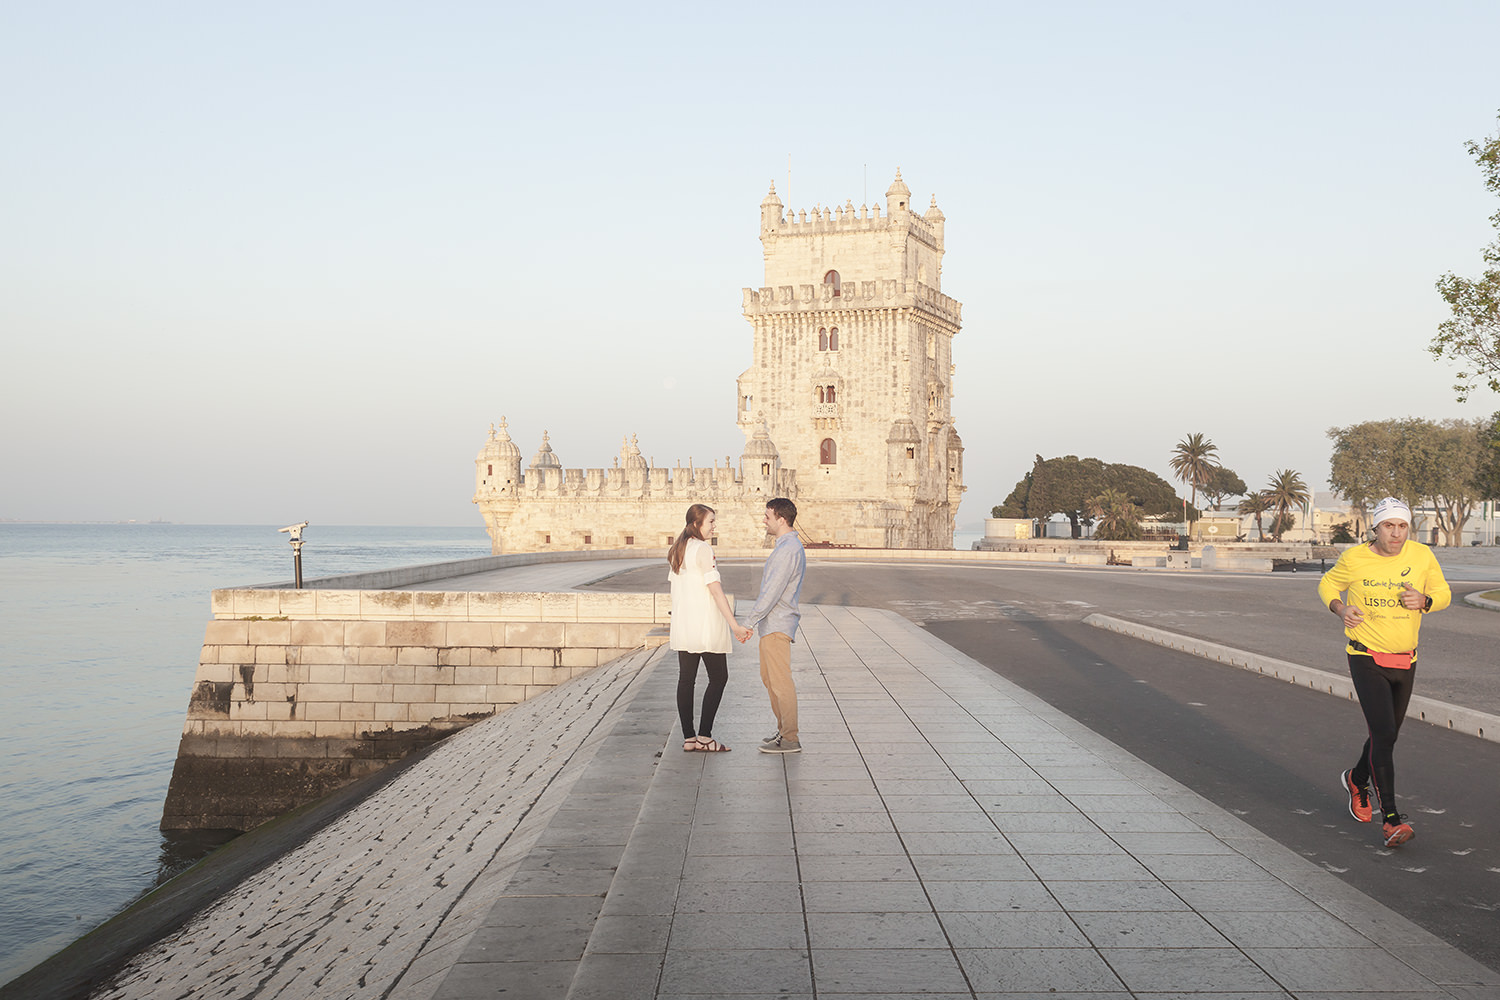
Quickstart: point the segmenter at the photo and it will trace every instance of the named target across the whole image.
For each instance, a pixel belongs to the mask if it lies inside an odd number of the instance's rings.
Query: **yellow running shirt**
[[[1345,629],[1347,638],[1361,642],[1372,651],[1397,653],[1416,650],[1423,611],[1410,611],[1401,605],[1399,598],[1405,583],[1432,599],[1431,611],[1447,608],[1451,601],[1451,592],[1438,562],[1426,545],[1408,540],[1396,556],[1381,556],[1367,543],[1346,550],[1320,581],[1317,593],[1325,608],[1343,594],[1345,603],[1360,610],[1365,618],[1356,629]],[[1349,646],[1348,652],[1359,652]]]

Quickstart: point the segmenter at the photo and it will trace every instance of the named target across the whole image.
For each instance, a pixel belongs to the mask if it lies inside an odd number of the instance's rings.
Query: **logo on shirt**
[[[1409,566],[1404,569],[1400,575],[1403,577],[1407,576],[1411,571],[1411,567]]]

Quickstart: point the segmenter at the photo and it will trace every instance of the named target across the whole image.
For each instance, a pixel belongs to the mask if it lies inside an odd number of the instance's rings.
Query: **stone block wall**
[[[213,592],[214,620],[208,623],[162,822],[162,829],[248,829],[372,772],[479,720],[506,709],[631,650],[665,643],[670,607],[669,595],[245,589]]]

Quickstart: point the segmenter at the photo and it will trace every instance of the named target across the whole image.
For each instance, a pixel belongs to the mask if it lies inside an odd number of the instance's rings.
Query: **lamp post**
[[[298,524],[278,529],[282,533],[289,533],[289,540],[294,552],[294,584],[296,589],[302,589],[303,581],[301,555],[301,550],[303,543],[301,536],[302,529],[308,526],[309,522],[304,521]]]

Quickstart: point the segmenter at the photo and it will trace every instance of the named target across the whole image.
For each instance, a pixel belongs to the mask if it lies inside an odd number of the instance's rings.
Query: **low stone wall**
[[[670,607],[669,595],[621,594],[239,589],[213,592],[214,621],[208,623],[162,821],[162,829],[247,829],[321,796],[474,723],[632,650],[665,643]]]

